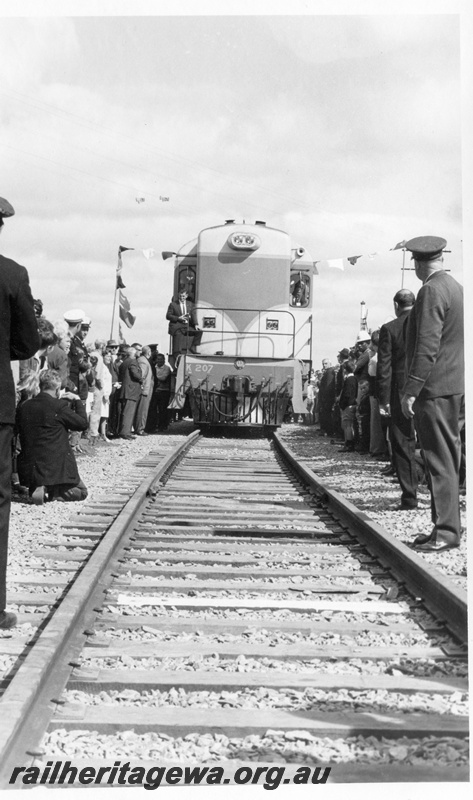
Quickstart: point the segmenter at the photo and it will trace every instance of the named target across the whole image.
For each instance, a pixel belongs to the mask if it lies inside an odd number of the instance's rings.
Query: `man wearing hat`
[[[40,345],[37,324],[27,270],[12,260],[0,255],[0,448],[0,629],[9,629],[16,624],[15,614],[5,611],[6,599],[6,572],[8,553],[8,537],[11,501],[12,443],[15,414],[15,387],[10,362],[33,357]],[[0,198],[0,233],[4,224],[4,219],[14,215],[14,209],[7,200]]]
[[[408,241],[405,246],[413,255],[416,275],[423,283],[408,319],[406,338],[406,360],[407,378],[403,388],[402,411],[407,418],[413,417],[423,454],[430,491],[433,527],[431,534],[418,536],[412,545],[418,552],[440,552],[460,546],[459,478],[461,455],[460,429],[464,420],[464,363],[463,290],[461,285],[444,270],[443,257],[446,241],[441,237],[423,236]]]

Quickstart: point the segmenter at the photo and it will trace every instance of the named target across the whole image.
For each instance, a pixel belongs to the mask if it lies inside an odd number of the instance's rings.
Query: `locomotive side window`
[[[195,302],[196,284],[196,271],[195,267],[182,265],[179,270],[178,287],[184,287],[188,294],[188,298],[191,302]]]
[[[309,306],[310,296],[310,276],[306,273],[299,271],[291,271],[289,295],[289,305],[292,307],[300,307],[304,308]]]

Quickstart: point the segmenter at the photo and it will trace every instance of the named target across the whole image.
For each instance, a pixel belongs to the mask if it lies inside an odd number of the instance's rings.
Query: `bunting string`
[[[367,259],[372,262],[376,256],[381,254],[377,252],[372,252],[364,255],[356,255],[332,259],[322,260],[313,262],[317,265],[325,265],[333,269],[337,269],[343,271],[350,266],[355,266],[360,259]],[[399,242],[392,248],[390,248],[389,252],[401,249],[405,246],[405,239],[404,241]]]

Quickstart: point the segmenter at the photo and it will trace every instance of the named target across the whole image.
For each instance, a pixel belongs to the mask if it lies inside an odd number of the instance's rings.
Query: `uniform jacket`
[[[27,270],[12,260],[0,256],[0,423],[6,423],[13,424],[15,420],[15,390],[10,361],[26,359],[34,355],[39,348],[40,342]]]
[[[18,467],[21,483],[27,487],[50,486],[61,484],[77,484],[80,479],[75,458],[69,443],[68,430],[81,431],[87,429],[87,418],[84,405],[79,400],[71,404],[66,399],[58,399],[45,392],[40,392],[37,396],[25,402],[18,408],[17,423],[21,446],[21,451],[18,458]]]
[[[184,330],[188,327],[178,318],[181,316],[181,304],[177,301],[171,301],[165,318],[169,321],[169,333],[172,335],[180,330]],[[186,308],[189,315],[189,328],[195,328],[198,324],[197,317],[194,305],[191,301],[186,300]]]
[[[73,391],[79,394],[81,400],[86,400],[88,393],[88,386],[86,378],[86,374],[90,366],[88,359],[87,349],[82,339],[76,334],[71,341],[69,356],[69,378],[74,387]]]
[[[406,376],[406,347],[405,343],[406,327],[410,311],[406,311],[399,316],[381,326],[379,337],[377,371],[376,375],[377,389],[377,396],[380,404],[391,404],[393,394],[397,392],[400,395],[404,385]]]
[[[142,377],[140,367],[136,358],[126,357],[119,367],[118,379],[121,384],[120,393],[120,400],[139,400],[141,393],[141,381]]]
[[[407,378],[403,388],[405,394],[425,399],[460,394],[464,394],[464,342],[463,319],[463,287],[442,269],[433,273],[419,290],[414,307],[408,318],[406,338],[406,358]]]

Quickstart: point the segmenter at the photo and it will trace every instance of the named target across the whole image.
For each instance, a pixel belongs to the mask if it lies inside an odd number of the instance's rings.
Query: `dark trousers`
[[[416,443],[414,423],[412,419],[407,419],[402,412],[399,396],[397,392],[391,396],[390,434],[392,463],[400,484],[402,492],[401,501],[407,504],[416,502],[418,482],[417,470],[415,456],[415,447]]]
[[[195,348],[199,346],[202,336],[202,331],[196,331],[194,328],[187,328],[178,329],[173,335],[172,342],[173,342],[172,346],[173,354],[177,354],[188,351],[192,352]]]
[[[109,405],[109,414],[107,430],[109,435],[116,435],[118,434],[120,410],[119,392],[115,388],[110,392]]]
[[[157,409],[158,419],[157,426],[159,431],[166,430],[169,424],[170,416],[170,411],[168,410],[168,406],[170,398],[170,391],[157,390],[156,394],[157,398]]]
[[[13,424],[5,423],[0,423],[0,613],[5,609],[6,601],[6,573],[8,557],[8,540],[11,498],[12,453]]]
[[[156,390],[151,394],[150,401],[148,411],[147,419],[145,427],[145,431],[149,433],[155,433],[158,421],[158,409],[157,404],[158,402]]]
[[[415,401],[414,408],[415,415],[414,420],[422,451],[431,494],[431,508],[434,527],[432,535],[433,542],[459,543],[461,532],[459,500],[459,477],[462,453],[460,430],[463,425],[464,415],[464,395],[453,395]]]
[[[319,405],[319,424],[322,431],[328,435],[333,435],[333,425],[332,406]]]
[[[118,432],[120,436],[130,435],[132,432],[132,427],[135,415],[137,400],[128,399],[126,400],[120,400],[121,413],[120,414],[119,430]]]

